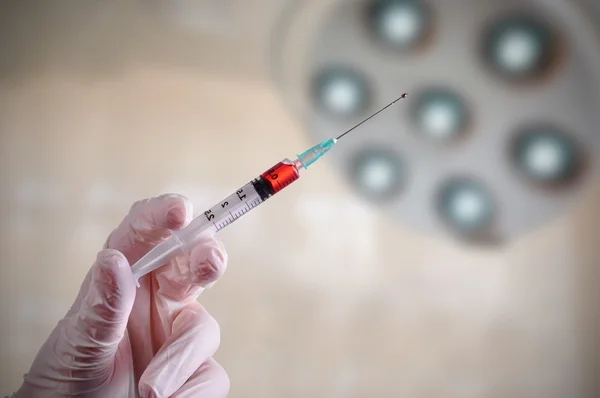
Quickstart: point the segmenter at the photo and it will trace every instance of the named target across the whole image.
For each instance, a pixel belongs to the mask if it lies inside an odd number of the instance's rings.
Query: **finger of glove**
[[[213,237],[206,237],[193,248],[188,256],[181,256],[175,259],[170,267],[165,267],[156,272],[158,287],[157,293],[158,305],[168,306],[171,312],[177,312],[191,301],[195,301],[204,288],[212,286],[224,273],[227,266],[228,256],[223,244]]]
[[[68,344],[63,359],[66,364],[73,360],[72,367],[79,369],[89,369],[103,365],[110,364],[125,333],[129,316],[135,299],[136,291],[136,284],[128,263],[123,254],[115,250],[108,249],[100,252],[95,263],[92,268],[92,276],[88,291],[76,315],[69,320],[69,325],[64,332]]]
[[[181,311],[172,325],[173,332],[149,364],[140,379],[139,386],[140,395],[144,397],[165,397],[170,396],[180,389],[183,385],[206,360],[214,355],[220,343],[220,330],[217,322],[197,303]]]
[[[65,316],[65,318],[69,318],[73,316],[78,313],[80,309],[84,299],[88,293],[90,284],[92,279],[92,269],[90,269],[86,275],[80,287],[80,289],[71,307]]]
[[[108,247],[118,250],[124,254],[131,264],[135,262],[161,241],[170,236],[170,230],[178,230],[188,225],[193,217],[193,206],[190,200],[183,196],[175,194],[169,194],[140,201],[133,204],[128,214],[118,227],[112,232],[108,240]]]
[[[221,365],[216,362],[213,358],[210,358],[203,363],[176,393],[170,398],[226,398],[230,389],[230,381],[227,374]]]

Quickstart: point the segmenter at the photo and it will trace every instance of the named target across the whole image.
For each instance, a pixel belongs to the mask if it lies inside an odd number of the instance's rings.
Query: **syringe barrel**
[[[188,252],[205,237],[210,236],[229,225],[248,212],[295,181],[299,178],[299,169],[296,164],[288,159],[284,159],[252,181],[242,187],[211,208],[192,220],[188,226],[178,231],[173,231],[171,237],[160,243],[134,264],[131,269],[136,281],[143,276],[155,270],[178,256]]]
[[[157,269],[174,258],[185,253],[184,248],[184,244],[178,238],[176,233],[173,233],[170,237],[163,241],[152,249],[131,267],[131,271],[139,288],[139,279],[143,276]]]

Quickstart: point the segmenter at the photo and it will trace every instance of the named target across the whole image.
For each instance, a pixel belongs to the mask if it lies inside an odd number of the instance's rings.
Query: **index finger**
[[[124,254],[131,265],[138,260],[153,247],[170,236],[170,231],[180,229],[188,225],[193,217],[193,206],[190,200],[182,195],[172,194],[168,194],[139,201],[133,204],[128,214],[121,223],[110,235],[107,241],[106,247],[117,250]]]

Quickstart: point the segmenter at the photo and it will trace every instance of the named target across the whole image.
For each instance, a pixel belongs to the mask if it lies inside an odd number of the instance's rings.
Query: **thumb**
[[[67,338],[76,352],[75,356],[80,364],[86,367],[93,365],[101,366],[111,364],[120,342],[124,336],[129,316],[133,307],[136,291],[136,285],[127,260],[119,251],[108,249],[99,252],[95,263],[92,268],[92,279],[87,293],[77,314],[72,320],[72,327],[67,330]]]

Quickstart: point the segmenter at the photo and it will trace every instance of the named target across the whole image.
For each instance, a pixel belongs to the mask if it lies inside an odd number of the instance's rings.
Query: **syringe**
[[[176,257],[190,251],[203,237],[213,234],[223,229],[298,179],[302,169],[306,169],[331,149],[339,139],[408,95],[404,94],[397,99],[359,123],[336,138],[328,139],[298,155],[296,160],[292,161],[286,158],[269,169],[202,214],[192,220],[190,224],[181,230],[171,232],[171,236],[153,248],[132,266],[131,270],[139,287],[139,278],[155,270]]]

